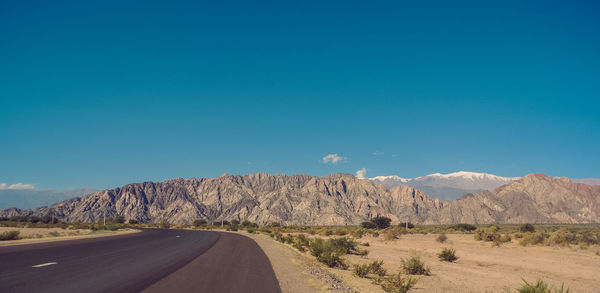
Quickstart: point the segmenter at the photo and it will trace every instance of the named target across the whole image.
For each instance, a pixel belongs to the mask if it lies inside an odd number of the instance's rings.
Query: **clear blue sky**
[[[0,182],[35,184],[38,188],[113,187],[131,182],[258,172],[323,175],[339,172],[353,173],[365,167],[368,176],[396,174],[407,178],[435,172],[480,171],[506,176],[519,176],[534,172],[578,178],[600,177],[600,5],[598,1],[374,1],[358,3],[346,1],[250,1],[32,1],[4,0],[0,4]],[[334,164],[319,161],[330,153],[347,158]]]

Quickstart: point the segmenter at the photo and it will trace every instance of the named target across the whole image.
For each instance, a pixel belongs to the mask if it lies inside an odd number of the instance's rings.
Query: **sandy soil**
[[[118,234],[139,232],[140,230],[130,229],[115,231],[94,231],[87,229],[74,229],[48,228],[26,228],[4,227],[0,227],[0,233],[7,231],[12,231],[16,230],[20,232],[19,236],[23,239],[18,240],[4,241],[0,241],[0,246],[45,242],[54,241],[60,241],[74,239],[108,236]]]
[[[350,263],[362,263],[374,260],[384,260],[384,267],[391,273],[401,272],[401,260],[417,253],[431,270],[432,276],[420,276],[415,292],[502,292],[506,289],[512,292],[522,284],[522,278],[532,283],[541,278],[551,285],[560,287],[562,283],[573,292],[600,292],[600,258],[597,254],[599,247],[591,247],[585,250],[577,248],[532,246],[522,247],[514,241],[501,247],[492,247],[490,242],[475,241],[472,235],[449,234],[447,242],[442,244],[435,241],[437,235],[433,234],[428,235],[417,234],[413,235],[402,235],[400,239],[386,242],[382,238],[364,237],[359,242],[369,242],[370,246],[365,248],[370,251],[367,257],[351,256],[347,258]],[[372,284],[370,280],[353,276],[351,270],[334,270],[347,284],[362,292],[383,292],[379,286]],[[436,256],[445,246],[454,248],[459,259],[454,263],[440,262]]]
[[[287,245],[282,244],[263,234],[251,234],[243,232],[238,232],[243,235],[252,238],[261,248],[270,260],[283,293],[289,293],[334,292],[356,292],[325,267],[309,255],[300,253],[298,251]]]

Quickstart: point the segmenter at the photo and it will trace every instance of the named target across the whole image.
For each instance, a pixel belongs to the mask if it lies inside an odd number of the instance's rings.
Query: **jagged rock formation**
[[[248,220],[262,224],[274,222],[302,225],[333,225],[356,224],[378,215],[389,216],[394,222],[405,221],[428,224],[475,223],[600,223],[600,186],[591,186],[573,182],[566,178],[552,178],[541,174],[529,175],[494,190],[467,195],[449,203],[431,198],[424,193],[409,186],[397,186],[389,190],[382,185],[346,174],[335,174],[323,177],[304,175],[271,175],[259,173],[244,176],[226,175],[215,178],[175,179],[157,183],[153,182],[135,183],[118,188],[96,192],[81,198],[75,198],[47,207],[30,210],[8,209],[0,211],[0,216],[25,215],[52,215],[68,221],[97,221],[105,215],[111,217],[118,215],[144,222],[157,222],[165,220],[174,223],[190,223],[196,219],[203,218],[210,221],[227,220]]]
[[[411,188],[401,187],[389,191],[384,187],[347,174],[335,174],[319,178],[306,175],[271,175],[259,173],[244,176],[226,175],[215,178],[174,179],[158,183],[150,182],[129,184],[119,188],[97,192],[82,198],[71,199],[51,206],[27,211],[15,209],[0,211],[0,216],[8,216],[18,214],[54,215],[69,221],[97,221],[105,215],[109,217],[121,215],[128,219],[136,219],[143,222],[156,222],[164,220],[174,223],[190,223],[196,219],[203,218],[211,221],[239,219],[262,223],[278,222],[288,224],[323,225],[333,225],[356,224],[378,215],[385,215],[397,221],[399,217],[418,221],[425,218],[427,214],[442,207],[445,203],[426,195]]]

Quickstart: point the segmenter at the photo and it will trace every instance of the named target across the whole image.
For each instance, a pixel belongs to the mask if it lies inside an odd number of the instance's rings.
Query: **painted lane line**
[[[179,238],[181,236],[177,235],[176,238]]]
[[[32,266],[33,268],[37,268],[47,266],[58,264],[55,262],[50,262],[48,263],[40,264]]]

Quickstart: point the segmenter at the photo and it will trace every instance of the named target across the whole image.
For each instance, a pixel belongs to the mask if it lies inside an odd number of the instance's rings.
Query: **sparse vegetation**
[[[367,277],[370,273],[375,275],[381,277],[385,276],[387,272],[382,266],[383,265],[383,261],[373,261],[373,262],[366,264],[354,264],[353,267],[353,271],[355,275],[363,278]]]
[[[535,232],[535,228],[532,224],[526,223],[519,227],[519,231],[523,233],[530,232]]]
[[[436,256],[442,261],[450,262],[454,262],[459,258],[456,256],[456,252],[455,249],[449,248],[445,248]]]
[[[445,232],[440,233],[437,237],[436,240],[436,241],[442,243],[446,242],[447,238],[447,236]]]
[[[414,255],[408,259],[406,259],[402,260],[402,266],[404,270],[407,274],[414,275],[430,275],[430,269],[425,267],[425,263],[421,260],[419,256]]]
[[[18,231],[7,231],[1,234],[0,235],[0,241],[17,240],[19,239],[20,232]]]
[[[384,279],[381,285],[382,289],[386,292],[393,293],[404,293],[408,292],[415,286],[418,281],[418,279],[410,277],[404,277],[399,273]]]
[[[371,219],[370,221],[375,225],[377,229],[383,229],[388,228],[391,224],[391,219],[387,217],[382,216],[378,216],[376,217]]]
[[[565,289],[563,284],[560,288],[553,288],[555,287],[549,285],[543,281],[539,280],[534,284],[529,283],[525,280],[523,280],[524,283],[520,288],[516,289],[516,292],[521,293],[568,293],[570,292],[569,288]]]

